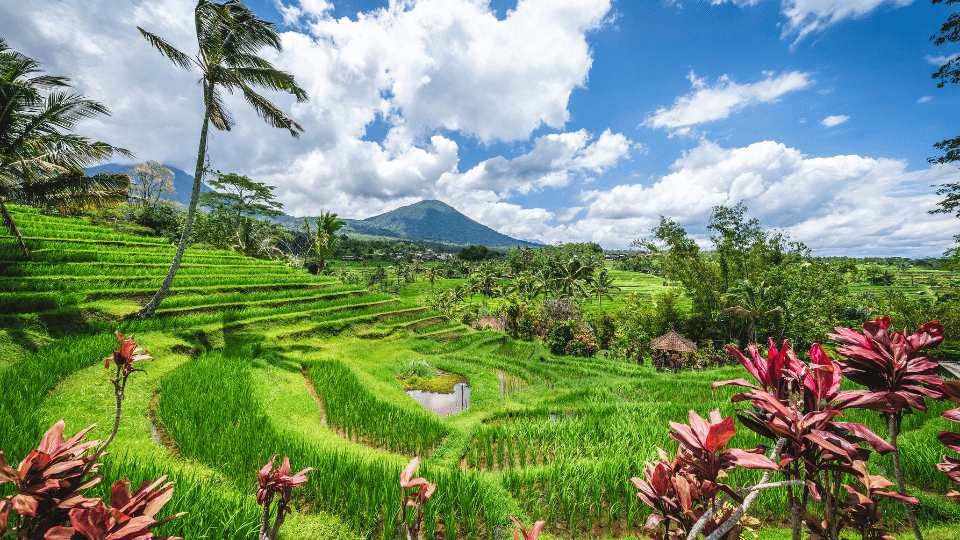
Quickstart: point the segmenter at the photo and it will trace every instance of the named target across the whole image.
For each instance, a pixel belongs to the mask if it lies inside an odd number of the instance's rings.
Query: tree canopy
[[[4,40],[0,37],[0,209],[5,227],[18,239],[24,257],[29,256],[22,237],[6,207],[5,201],[51,206],[61,209],[99,205],[126,199],[126,188],[130,180],[124,175],[100,175],[90,178],[83,172],[84,168],[116,153],[122,156],[133,156],[127,150],[71,133],[82,120],[111,114],[105,106],[80,94],[69,93],[70,78],[42,74],[39,62],[9,48]]]

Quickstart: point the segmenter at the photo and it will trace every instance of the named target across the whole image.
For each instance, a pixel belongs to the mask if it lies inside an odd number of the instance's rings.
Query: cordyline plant
[[[259,535],[259,540],[275,540],[279,530],[287,514],[291,512],[290,503],[293,488],[298,486],[308,480],[306,474],[314,469],[310,467],[304,469],[293,475],[290,475],[291,469],[289,459],[286,455],[279,469],[273,470],[273,463],[279,454],[275,454],[268,463],[258,471],[258,488],[256,492],[257,503],[263,506],[264,510]],[[275,520],[271,528],[269,523],[272,501],[275,495],[279,495]]]
[[[946,474],[956,484],[960,485],[960,459],[942,455],[943,462],[937,464],[938,469]],[[955,452],[960,453],[960,433],[941,431],[937,437],[940,442]],[[956,403],[960,403],[960,382],[950,381],[941,385],[940,389],[945,398]],[[943,412],[943,417],[956,422],[960,422],[960,407]],[[960,492],[952,489],[946,496],[960,504]]]
[[[15,516],[11,529],[19,539],[44,537],[50,540],[72,539],[77,540],[125,540],[159,538],[149,530],[184,514],[178,514],[157,522],[155,516],[173,495],[173,482],[156,489],[165,480],[165,476],[154,482],[146,482],[131,494],[126,479],[113,486],[110,507],[100,499],[85,497],[80,491],[100,483],[104,478],[96,473],[106,449],[118,431],[124,389],[129,375],[138,370],[132,367],[133,363],[150,357],[137,343],[117,332],[119,347],[107,360],[106,367],[113,361],[118,369],[113,380],[117,397],[115,421],[110,438],[102,444],[100,440],[85,442],[83,437],[97,425],[91,425],[64,442],[63,433],[65,423],[61,419],[44,434],[39,445],[14,469],[7,464],[4,453],[0,450],[0,484],[11,483],[16,491],[12,496],[0,497],[0,537],[7,535],[12,511]],[[92,455],[86,454],[95,447],[97,451]]]
[[[164,483],[168,476],[163,476],[153,482],[146,481],[135,491],[131,494],[129,480],[119,480],[113,485],[109,508],[98,498],[92,506],[75,507],[69,511],[70,526],[60,526],[50,529],[44,536],[44,540],[135,540],[139,539],[182,540],[178,537],[162,537],[153,535],[150,529],[158,527],[187,513],[178,513],[158,521],[154,517],[172,497],[174,489],[173,482]]]
[[[172,482],[155,489],[165,481],[165,476],[154,482],[146,482],[131,495],[126,481],[119,481],[113,486],[110,507],[106,506],[101,499],[84,497],[80,491],[102,482],[102,475],[89,476],[101,465],[93,461],[99,454],[87,456],[88,451],[98,445],[100,441],[83,442],[83,436],[97,425],[93,424],[64,442],[63,437],[64,423],[62,419],[45,433],[39,446],[22,461],[17,469],[9,468],[0,450],[0,484],[11,482],[17,493],[0,499],[0,538],[6,534],[11,510],[20,518],[13,528],[18,539],[37,538],[43,537],[48,540],[121,540],[167,538],[153,535],[151,529],[182,515],[178,514],[160,521],[155,520],[156,515],[172,496],[174,487]],[[71,526],[60,526],[68,520]]]
[[[512,515],[509,515],[510,519],[514,522],[518,529],[510,529],[513,534],[515,540],[536,540],[538,537],[542,528],[546,521],[542,520],[536,521],[531,529],[527,530],[519,520]]]
[[[809,495],[823,503],[828,538],[835,540],[839,537],[839,521],[835,511],[842,502],[840,479],[842,473],[857,474],[854,463],[867,460],[870,450],[859,444],[865,441],[874,450],[884,454],[894,449],[863,424],[835,421],[843,409],[855,406],[874,410],[889,411],[901,402],[894,396],[861,395],[855,392],[838,392],[841,380],[840,370],[817,343],[810,350],[811,365],[801,362],[785,341],[779,350],[772,339],[765,358],[753,344],[749,348],[750,358],[728,345],[729,352],[741,362],[762,386],[757,386],[743,379],[714,383],[714,387],[725,385],[743,386],[751,390],[733,396],[732,402],[750,401],[752,409],[738,409],[738,417],[745,426],[764,437],[784,441],[778,464],[788,480],[804,480],[807,488],[796,494],[791,486],[788,492],[794,540],[800,540]]]
[[[400,485],[403,491],[403,496],[401,502],[401,520],[406,530],[407,540],[418,540],[424,519],[424,511],[423,506],[434,492],[437,486],[423,478],[413,476],[419,465],[419,457],[414,457],[411,461],[402,471],[400,477]],[[417,508],[417,511],[411,524],[407,522],[407,507]]]
[[[642,529],[655,540],[695,538],[702,532],[712,538],[737,538],[740,532],[737,526],[750,502],[746,501],[742,494],[778,485],[755,486],[739,491],[720,481],[736,466],[754,469],[777,470],[777,464],[761,454],[763,447],[748,451],[734,448],[724,449],[725,445],[736,432],[732,417],[722,418],[718,410],[711,411],[708,421],[691,409],[689,413],[690,425],[671,422],[670,437],[680,445],[677,455],[672,461],[663,449],[657,448],[661,459],[654,463],[647,463],[644,470],[645,480],[635,477],[630,480],[639,490],[638,497],[654,510]],[[725,504],[730,498],[742,505],[746,503],[742,510]],[[716,500],[721,492],[727,495],[723,500]]]
[[[105,369],[109,369],[112,361],[115,366],[116,372],[114,378],[110,379],[114,386],[115,390],[116,406],[114,426],[110,436],[97,451],[98,457],[114,439],[118,430],[121,414],[122,403],[128,378],[133,372],[145,372],[145,370],[134,367],[134,363],[142,360],[153,359],[147,349],[137,347],[138,343],[132,339],[132,334],[125,339],[122,333],[115,331],[118,338],[118,350],[114,350],[112,355],[105,358]],[[94,460],[98,459],[95,455]]]
[[[838,360],[844,374],[853,381],[868,389],[849,392],[861,398],[885,400],[889,408],[880,412],[887,421],[889,442],[894,448],[893,459],[898,491],[902,494],[906,492],[897,440],[901,429],[903,415],[912,413],[914,409],[927,411],[925,398],[941,399],[943,395],[938,388],[945,382],[934,373],[940,364],[928,356],[927,351],[939,346],[943,340],[943,326],[937,321],[928,322],[911,335],[891,329],[891,318],[887,316],[862,323],[863,334],[847,328],[834,328],[838,333],[827,336],[843,345],[835,351],[844,358]],[[904,502],[904,507],[917,540],[922,540],[922,535],[910,504]]]
[[[806,540],[829,540],[835,537],[845,526],[858,532],[862,540],[897,540],[881,523],[882,516],[878,504],[880,497],[897,499],[913,505],[920,504],[916,498],[897,493],[882,490],[895,485],[880,475],[870,475],[864,461],[855,461],[852,467],[856,472],[855,477],[859,484],[854,486],[847,484],[842,486],[848,493],[839,508],[839,518],[835,527],[825,519],[819,520],[808,517],[807,525],[811,533]]]

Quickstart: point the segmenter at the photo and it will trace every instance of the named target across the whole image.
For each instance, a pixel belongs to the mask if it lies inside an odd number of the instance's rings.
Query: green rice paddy
[[[256,470],[277,453],[289,455],[294,468],[314,467],[309,480],[294,496],[297,510],[281,531],[283,538],[399,538],[400,469],[416,454],[423,460],[418,474],[439,485],[426,507],[425,538],[490,539],[506,537],[510,513],[526,523],[546,519],[545,535],[561,538],[633,537],[649,514],[629,482],[660,447],[673,452],[666,421],[686,421],[688,411],[733,413],[730,387],[712,389],[711,382],[745,376],[741,368],[673,373],[611,359],[554,357],[538,343],[512,340],[499,331],[476,331],[424,308],[415,296],[431,287],[420,281],[401,296],[369,291],[292,269],[279,262],[247,259],[231,252],[190,250],[158,317],[142,322],[130,317],[158,286],[174,249],[167,242],[119,233],[79,219],[47,217],[27,208],[11,209],[33,254],[29,262],[19,258],[13,238],[0,236],[0,444],[10,462],[19,462],[39,441],[44,430],[63,417],[70,433],[97,422],[91,437],[105,439],[112,424],[114,394],[102,361],[116,345],[115,329],[130,334],[155,357],[129,380],[120,430],[105,461],[103,489],[125,475],[136,483],[168,473],[178,486],[169,510],[191,512],[158,532],[192,538],[254,538],[260,514],[253,497]],[[942,497],[948,483],[933,467],[942,449],[933,436],[948,424],[938,417],[944,406],[937,404],[927,413],[907,418],[901,440],[906,475],[925,505],[919,515],[930,538],[951,538],[960,510]],[[399,374],[416,363],[467,378],[473,403],[466,412],[440,419],[405,395]],[[778,528],[787,507],[783,493],[766,492],[754,509],[769,528],[759,531],[761,539],[787,538]],[[622,290],[650,298],[665,287],[659,277],[612,272]],[[742,427],[730,443],[747,449],[764,441]],[[850,414],[885,436],[881,421],[865,413]],[[897,506],[887,505],[885,515],[896,524],[904,522]],[[732,483],[746,483],[759,476],[750,472],[733,474]],[[890,462],[874,458],[870,467],[889,475]]]

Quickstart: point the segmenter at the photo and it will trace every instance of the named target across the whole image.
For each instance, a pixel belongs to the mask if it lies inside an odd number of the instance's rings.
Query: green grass
[[[157,358],[131,377],[118,436],[105,463],[101,495],[115,479],[128,475],[135,482],[169,473],[178,486],[169,510],[191,513],[160,532],[192,538],[251,538],[257,527],[260,512],[252,497],[255,470],[277,453],[289,455],[294,468],[315,467],[308,482],[296,492],[294,513],[283,528],[284,538],[398,538],[399,472],[415,453],[424,459],[418,474],[440,486],[427,505],[427,537],[486,539],[505,537],[510,513],[529,523],[538,518],[549,521],[543,538],[632,537],[648,516],[628,478],[642,475],[643,462],[655,458],[657,445],[673,453],[667,421],[686,421],[689,408],[705,416],[713,407],[732,415],[731,387],[712,388],[711,382],[746,376],[742,368],[673,373],[611,359],[553,357],[540,343],[511,340],[501,332],[473,330],[424,309],[417,298],[431,294],[429,282],[411,283],[400,296],[370,292],[270,262],[243,258],[234,253],[190,250],[170,296],[160,308],[168,315],[145,321],[124,320],[157,288],[173,251],[168,243],[93,226],[86,220],[54,218],[16,207],[11,210],[30,240],[33,258],[22,262],[11,238],[0,236],[0,440],[8,462],[19,462],[53,422],[64,417],[69,433],[96,422],[92,437],[104,438],[113,424],[113,391],[101,362],[116,345],[115,327],[139,340]],[[939,430],[956,427],[938,417],[946,405],[936,403],[928,412],[906,418],[902,438],[905,473],[924,503],[919,515],[929,539],[954,538],[960,512],[940,496],[949,484],[933,467],[943,450],[934,437]],[[406,396],[398,376],[420,364],[465,378],[471,386],[471,408],[441,420]],[[669,287],[653,275],[611,271],[622,291],[602,307],[613,310],[632,294],[648,300]],[[783,493],[767,492],[754,509],[769,524],[778,525],[786,511]],[[731,444],[746,448],[764,441],[740,426]],[[875,414],[852,412],[849,418],[868,423],[883,436],[885,429]],[[737,472],[729,478],[736,486],[756,480],[758,474]],[[789,532],[773,527],[759,531],[760,538],[783,539]],[[871,468],[889,477],[889,459],[872,458]],[[902,511],[888,504],[884,516],[902,526]],[[435,289],[448,288],[464,280],[442,280]],[[166,430],[170,438],[154,440],[158,427]]]

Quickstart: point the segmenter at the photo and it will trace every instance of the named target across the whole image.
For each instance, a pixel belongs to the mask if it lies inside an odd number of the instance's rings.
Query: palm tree
[[[553,280],[554,288],[558,293],[561,298],[574,298],[578,296],[586,297],[587,295],[585,288],[592,280],[594,268],[588,265],[583,264],[578,258],[574,257],[569,260],[566,264],[559,264],[555,269]]]
[[[747,335],[751,343],[756,343],[757,332],[756,327],[759,320],[772,314],[784,312],[784,308],[780,306],[769,308],[770,303],[768,295],[770,287],[761,282],[760,286],[755,286],[746,280],[742,280],[736,286],[733,291],[724,295],[738,304],[720,311],[719,315],[734,315],[742,317],[747,320]]]
[[[42,75],[39,62],[10,49],[0,37],[0,212],[5,226],[18,241],[25,258],[29,256],[21,234],[7,209],[5,201],[57,206],[62,210],[68,207],[82,207],[126,200],[126,189],[130,180],[124,175],[99,175],[91,178],[82,173],[85,167],[117,153],[124,156],[133,156],[129,151],[69,133],[83,119],[110,114],[106,106],[77,94],[70,94],[65,90],[71,87],[70,80],[63,76]]]
[[[321,215],[315,219],[316,232],[312,233],[309,221],[306,217],[303,218],[307,234],[318,257],[318,264],[317,275],[320,275],[325,266],[326,258],[330,256],[339,240],[335,235],[346,223],[342,220],[337,219],[338,213],[324,212],[321,209]]]
[[[270,126],[287,129],[295,139],[303,129],[278,107],[255,91],[254,87],[289,92],[301,103],[307,99],[307,93],[296,85],[293,76],[277,69],[256,54],[263,46],[282,50],[279,36],[272,24],[260,19],[239,0],[229,0],[219,3],[208,0],[198,0],[195,10],[195,20],[199,51],[196,57],[192,58],[175,48],[165,40],[139,27],[141,34],[163,55],[182,68],[189,69],[194,66],[200,69],[205,110],[201,133],[191,198],[180,242],[168,273],[155,297],[137,315],[142,318],[153,316],[171,286],[178,269],[188,241],[195,214],[204,171],[209,124],[222,131],[229,131],[234,124],[219,89],[223,88],[229,92],[239,91],[262,119]]]
[[[602,298],[606,297],[611,300],[613,300],[611,293],[614,291],[618,291],[622,290],[619,286],[615,285],[615,280],[609,276],[608,268],[603,268],[598,274],[593,277],[591,290],[593,294],[597,294],[598,298],[598,310],[602,310]]]
[[[478,277],[478,287],[484,298],[483,305],[487,305],[487,298],[492,296],[495,288],[498,285],[499,279],[498,267],[488,264],[481,267]]]
[[[425,280],[429,281],[431,288],[431,297],[434,293],[434,286],[435,282],[440,280],[442,276],[439,269],[435,264],[426,269],[424,276]]]

